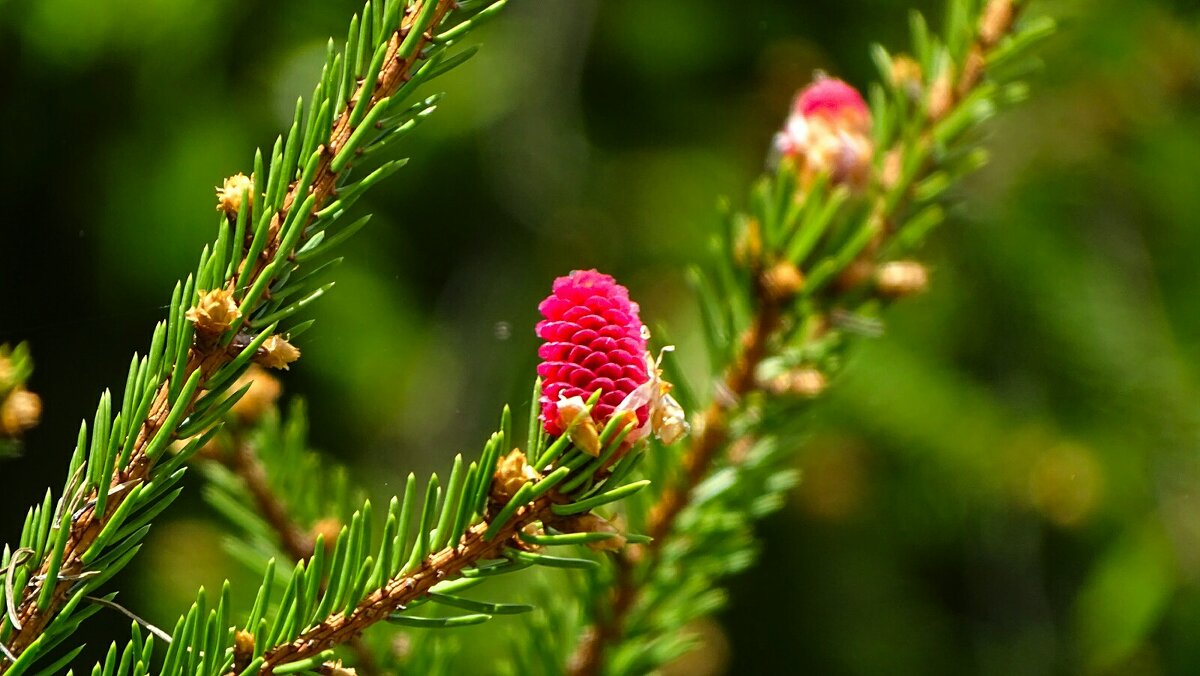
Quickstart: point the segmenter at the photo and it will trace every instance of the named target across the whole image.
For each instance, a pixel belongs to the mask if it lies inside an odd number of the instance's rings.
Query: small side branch
[[[456,545],[447,547],[427,557],[419,568],[391,579],[380,588],[369,594],[350,612],[336,614],[302,633],[289,643],[271,648],[264,653],[264,662],[259,673],[263,676],[275,673],[275,669],[289,663],[310,658],[338,645],[348,642],[368,628],[426,595],[438,583],[456,577],[464,570],[481,561],[497,557],[519,531],[529,524],[551,517],[555,496],[547,495],[519,509],[491,539],[485,537],[492,524],[488,521],[479,523],[469,529]]]
[[[262,463],[248,441],[235,436],[232,449],[228,452],[220,455],[219,461],[241,480],[254,501],[257,510],[276,534],[285,552],[295,561],[306,560],[313,554],[313,541],[295,521],[286,505],[272,489]]]

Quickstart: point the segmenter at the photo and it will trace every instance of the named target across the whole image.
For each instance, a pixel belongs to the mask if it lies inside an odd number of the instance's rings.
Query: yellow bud
[[[596,515],[590,514],[584,517],[590,517],[588,532],[612,533],[613,537],[589,543],[586,545],[594,551],[606,551],[613,552],[622,550],[628,542],[626,538],[613,523]]]
[[[247,193],[252,203],[253,199],[254,185],[253,179],[239,173],[224,180],[224,186],[216,189],[218,201],[217,210],[225,213],[227,217],[236,218],[241,206],[243,193]]]
[[[356,669],[343,666],[341,659],[333,662],[327,662],[321,665],[320,673],[329,676],[357,676]]]
[[[255,647],[255,639],[253,633],[243,630],[238,630],[235,634],[235,642],[234,647],[235,655],[245,655],[252,659]]]
[[[231,292],[225,289],[216,289],[211,291],[201,291],[196,305],[187,311],[186,318],[194,324],[197,332],[211,337],[219,335],[227,331],[242,317]]]
[[[981,41],[986,45],[993,45],[1001,39],[1011,25],[1014,17],[1013,0],[990,0],[985,7],[980,23],[980,28],[979,32]]]
[[[907,55],[898,55],[892,60],[891,77],[893,85],[911,99],[918,100],[922,92],[923,74],[920,64]]]
[[[816,369],[807,367],[793,370],[772,378],[766,385],[766,389],[775,395],[788,395],[806,398],[814,398],[822,393],[828,384],[825,375]]]
[[[231,410],[235,417],[242,423],[248,424],[258,421],[269,411],[273,408],[281,393],[281,386],[278,380],[266,370],[256,365],[252,365],[234,384],[233,390],[237,391],[249,384],[250,388],[234,406]]]
[[[0,353],[0,394],[9,389],[13,384],[13,367],[10,359]],[[0,352],[2,352],[2,348],[0,348]]]
[[[309,534],[314,544],[318,537],[322,538],[327,550],[332,550],[343,526],[337,518],[329,517],[318,521],[312,525]]]
[[[736,261],[744,267],[749,267],[758,261],[762,253],[762,244],[761,229],[758,219],[743,219],[739,228],[734,247],[734,256]]]
[[[948,67],[943,69],[937,79],[933,82],[929,93],[928,108],[928,114],[931,120],[940,120],[948,113],[953,102],[953,90],[951,69]]]
[[[300,350],[278,335],[273,335],[266,340],[254,358],[255,362],[268,368],[288,370],[288,365],[298,359],[301,355]]]
[[[531,481],[539,480],[541,476],[527,461],[525,454],[518,449],[514,449],[509,454],[498,461],[494,476],[494,482],[492,488],[492,497],[500,502],[508,502],[523,485]]]
[[[881,265],[876,274],[876,289],[883,296],[889,298],[899,298],[913,295],[924,292],[928,287],[929,281],[927,269],[920,263],[915,261],[894,261]]]
[[[588,543],[587,546],[594,551],[619,551],[625,547],[627,540],[616,525],[604,518],[591,513],[587,513],[568,518],[554,524],[556,528],[569,533],[611,533],[612,537]]]
[[[42,404],[40,399],[37,395],[22,388],[18,388],[10,393],[0,405],[0,436],[14,437],[35,426],[39,421],[42,409]]]
[[[893,188],[898,184],[902,174],[903,168],[903,153],[897,148],[888,152],[884,157],[880,178],[880,182],[883,187],[889,190]]]
[[[789,261],[782,261],[773,265],[763,273],[761,278],[762,288],[769,298],[778,302],[785,301],[793,296],[803,287],[804,279],[798,267]]]

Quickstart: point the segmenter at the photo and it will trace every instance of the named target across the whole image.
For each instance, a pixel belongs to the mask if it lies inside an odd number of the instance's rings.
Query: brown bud
[[[269,368],[287,370],[289,364],[297,360],[301,355],[300,350],[278,335],[273,335],[266,340],[254,358],[255,363]]]
[[[238,629],[238,633],[233,635],[233,664],[244,670],[254,660],[254,634],[251,633],[244,629]]]
[[[338,536],[339,536],[342,526],[341,522],[337,518],[330,517],[319,520],[313,524],[310,530],[311,539],[315,543],[318,537],[322,538],[327,550],[332,550]]]
[[[519,449],[514,449],[509,454],[498,461],[494,476],[494,481],[492,489],[492,497],[500,502],[508,502],[524,484],[541,478],[537,471],[528,464],[525,454]]]
[[[766,389],[773,394],[796,396],[806,398],[813,398],[821,394],[827,386],[827,379],[819,370],[809,367],[805,367],[786,372],[775,377],[766,383]]]
[[[868,258],[860,257],[851,262],[837,277],[836,286],[838,290],[844,292],[856,289],[870,279],[875,269],[874,263]]]
[[[230,291],[223,289],[217,289],[207,292],[201,291],[196,306],[187,311],[186,318],[194,324],[197,332],[210,336],[219,335],[230,329],[242,316]]]
[[[763,290],[769,299],[776,302],[782,302],[791,298],[803,287],[804,278],[797,266],[789,261],[782,261],[773,265],[762,274],[761,281]]]
[[[875,282],[878,293],[887,298],[897,298],[909,296],[924,292],[928,287],[929,282],[927,269],[917,261],[894,261],[882,265],[877,272]]]
[[[245,192],[253,202],[254,183],[253,179],[239,173],[224,180],[224,186],[216,189],[218,201],[217,210],[225,213],[227,217],[236,218],[241,206],[243,196]]]
[[[281,393],[281,386],[278,380],[266,370],[256,365],[252,365],[249,369],[238,378],[233,387],[233,391],[237,391],[249,384],[249,389],[233,407],[231,411],[238,421],[249,425],[259,420],[269,411],[273,408]]]
[[[42,405],[40,398],[35,394],[22,388],[18,388],[10,393],[0,405],[0,436],[14,437],[37,425],[41,415]]]

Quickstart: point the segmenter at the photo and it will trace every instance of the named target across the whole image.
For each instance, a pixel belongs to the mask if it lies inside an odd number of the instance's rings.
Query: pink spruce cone
[[[822,77],[805,88],[796,98],[792,111],[783,128],[775,137],[775,152],[781,156],[794,158],[797,162],[803,179],[808,180],[815,174],[823,172],[830,174],[834,182],[859,187],[868,179],[873,148],[870,137],[871,117],[867,104],[856,89],[839,79]]]
[[[563,431],[558,409],[558,400],[578,396],[585,400],[598,390],[602,393],[590,416],[601,429],[625,398],[649,379],[646,359],[647,345],[637,303],[630,301],[628,290],[610,276],[594,270],[585,270],[557,278],[553,284],[553,293],[538,306],[545,319],[536,325],[536,333],[544,342],[537,353],[542,360],[536,371],[542,379],[541,418],[547,434],[559,436]],[[639,427],[648,420],[648,405],[636,409]]]
[[[803,90],[797,98],[793,107],[794,113],[806,118],[821,117],[836,120],[843,120],[865,131],[869,127],[870,115],[869,109],[864,99],[856,89],[840,79],[827,77],[818,79]]]

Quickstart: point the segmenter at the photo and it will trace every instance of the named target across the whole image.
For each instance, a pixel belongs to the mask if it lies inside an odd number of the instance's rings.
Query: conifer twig
[[[241,480],[254,502],[257,510],[276,534],[285,553],[294,561],[303,561],[313,555],[313,542],[291,515],[286,505],[272,489],[264,466],[248,440],[235,434],[228,452],[217,454],[216,460],[228,469]]]
[[[276,535],[285,553],[295,562],[304,561],[313,555],[314,542],[301,526],[286,504],[271,485],[264,464],[245,434],[238,430],[231,435],[230,448],[206,456],[219,463],[240,479],[254,502],[257,512],[263,516],[269,526]],[[355,656],[356,669],[366,676],[371,676],[379,673],[374,656],[363,642],[355,638],[347,643]]]
[[[82,558],[123,503],[139,486],[146,482],[157,459],[146,452],[168,424],[179,425],[193,409],[206,383],[220,368],[232,362],[252,342],[253,334],[241,330],[227,343],[217,335],[206,336],[197,331],[181,369],[177,369],[157,386],[157,391],[145,417],[135,432],[128,460],[113,473],[107,497],[92,492],[83,509],[70,519],[62,551],[48,554],[17,600],[7,650],[17,658],[40,637],[45,627],[66,604],[75,577],[86,569]],[[281,254],[282,233],[290,212],[297,203],[312,204],[299,226],[303,229],[335,193],[339,175],[348,165],[341,157],[348,151],[362,117],[355,119],[356,109],[369,110],[409,80],[414,67],[423,57],[423,49],[433,41],[433,31],[456,5],[455,0],[424,0],[407,6],[399,29],[392,34],[377,78],[357,84],[321,149],[320,157],[311,181],[290,183],[281,208],[271,217],[266,243],[257,261],[243,261],[229,283],[230,290],[257,285],[263,275],[276,270],[271,263]],[[418,18],[429,20],[426,31],[409,43],[413,48],[400,51]],[[248,329],[250,315],[269,295],[269,290],[241,313],[244,327]],[[0,674],[4,674],[15,661],[0,660]],[[188,398],[181,405],[171,400],[182,393]],[[240,241],[236,249],[241,257],[247,255]],[[105,509],[96,511],[102,497]],[[54,587],[44,594],[43,585]],[[167,430],[174,438],[176,429]],[[365,108],[358,105],[365,98]],[[432,19],[427,11],[432,6]]]
[[[753,271],[756,309],[751,325],[741,336],[738,351],[717,387],[717,393],[701,417],[683,458],[683,473],[677,482],[664,488],[650,512],[647,534],[654,539],[641,549],[627,550],[616,557],[614,585],[608,600],[600,599],[602,607],[592,615],[594,624],[584,631],[566,666],[571,676],[594,676],[603,670],[606,649],[621,639],[626,617],[638,600],[649,571],[659,564],[661,552],[697,486],[707,478],[727,444],[729,419],[745,396],[763,388],[754,376],[757,368],[771,353],[770,344],[780,325],[786,301],[769,292],[761,269]],[[1014,27],[1020,8],[1011,0],[989,0],[984,7],[966,59],[956,79],[949,69],[942,74],[943,80],[930,83],[930,101],[918,143],[923,152],[933,148],[933,128],[983,81],[988,55]],[[873,207],[866,221],[880,224],[866,252],[880,249],[893,230],[892,216],[905,206],[905,198],[889,204],[882,195]],[[835,285],[822,300],[824,306],[835,306],[839,289]],[[928,171],[932,161],[926,151],[921,173]],[[903,196],[911,195],[912,182]]]
[[[350,612],[336,614],[302,633],[289,643],[273,647],[265,651],[263,663],[259,673],[265,676],[281,665],[310,658],[356,637],[364,630],[426,595],[437,584],[457,576],[465,569],[482,561],[495,558],[525,526],[553,516],[552,507],[562,501],[553,493],[519,508],[497,531],[488,519],[469,528],[459,542],[430,555],[416,569],[393,578],[380,588],[369,594]],[[485,537],[493,529],[493,538]]]

